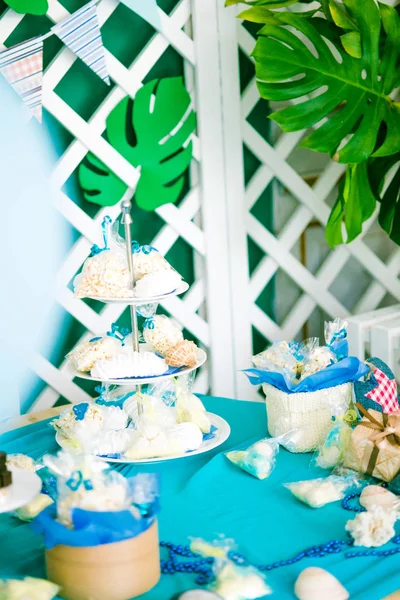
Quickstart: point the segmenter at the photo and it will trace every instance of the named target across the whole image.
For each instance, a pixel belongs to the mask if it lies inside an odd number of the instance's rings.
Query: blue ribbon
[[[80,404],[73,406],[73,412],[77,421],[83,421],[86,413],[89,407],[89,403],[80,403]]]
[[[146,318],[144,322],[143,327],[152,330],[155,328],[155,325],[153,316]]]
[[[291,342],[290,344],[289,342],[289,347],[293,355],[296,359],[296,360],[300,361],[304,359],[304,356],[300,350],[300,343],[298,342]]]
[[[106,388],[107,387],[99,385],[101,386],[96,386],[94,389],[94,391],[100,394],[100,395],[104,393],[106,390]]]
[[[121,328],[115,323],[114,322],[111,326],[111,331],[107,332],[107,336],[113,337],[121,342],[122,346],[124,346],[125,340],[125,339],[130,333],[129,329],[125,328]]]
[[[75,471],[67,481],[66,484],[72,491],[77,491],[82,484],[86,490],[89,491],[93,490],[93,485],[91,481],[87,479],[85,480],[81,471]]]
[[[133,241],[132,244],[132,253],[139,253],[141,252],[145,254],[149,254],[153,251],[158,252],[156,248],[149,245],[144,245],[140,246],[140,245],[137,241]]]
[[[329,344],[327,346],[335,355],[338,361],[342,360],[348,356],[348,344],[346,339],[347,337],[347,333],[346,329],[342,329],[334,333],[331,339]]]
[[[104,245],[104,249],[109,249],[108,242],[108,227],[112,222],[112,221],[111,217],[107,215],[103,219],[101,224],[103,239]]]
[[[100,336],[96,337],[95,337],[89,340],[89,343],[95,342],[100,340],[103,338]]]

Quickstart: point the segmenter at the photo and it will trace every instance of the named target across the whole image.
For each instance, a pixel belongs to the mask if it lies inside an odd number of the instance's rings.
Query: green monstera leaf
[[[368,168],[368,173],[371,186],[376,198],[380,203],[380,208],[378,220],[381,227],[397,245],[400,245],[400,152],[391,156],[382,158],[374,158],[369,161]]]
[[[151,81],[139,89],[134,99],[126,97],[112,111],[106,121],[106,135],[109,143],[127,160],[135,167],[140,167],[141,173],[135,193],[135,199],[138,206],[145,210],[153,210],[164,204],[176,202],[183,189],[185,173],[192,159],[192,143],[191,138],[196,126],[196,118],[191,106],[190,96],[183,84],[182,78],[178,77]],[[104,206],[114,205],[120,201],[128,187],[96,157],[90,152],[79,167],[79,180],[86,200]]]
[[[399,81],[396,70],[400,52],[400,45],[388,38],[381,55],[380,52],[381,19],[380,10],[373,0],[343,0],[344,6],[360,34],[362,58],[355,58],[361,50],[354,37],[343,39],[343,30],[333,23],[318,17],[306,19],[290,12],[274,13],[274,23],[268,23],[259,32],[258,40],[253,54],[256,62],[256,73],[260,95],[267,100],[276,101],[298,100],[308,93],[314,95],[310,98],[271,114],[270,118],[276,121],[284,131],[295,131],[315,127],[314,131],[305,137],[301,145],[312,150],[329,153],[342,163],[360,163],[372,156],[387,156],[400,150],[400,108],[389,96]],[[378,134],[384,127],[387,132],[377,147]],[[302,39],[304,35],[314,47],[309,49]],[[337,49],[335,55],[331,50],[326,39]],[[343,42],[348,47],[346,52],[343,47]]]
[[[41,15],[45,15],[48,9],[48,0],[5,0],[5,3],[16,12],[20,14],[28,14],[40,16]]]

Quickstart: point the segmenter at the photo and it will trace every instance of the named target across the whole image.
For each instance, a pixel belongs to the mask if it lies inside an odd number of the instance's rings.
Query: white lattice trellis
[[[256,42],[244,25],[235,19],[236,8],[223,8],[222,0],[180,0],[169,16],[160,9],[162,31],[154,35],[128,68],[107,50],[107,60],[111,77],[116,85],[87,122],[56,94],[55,88],[77,59],[66,47],[62,49],[46,70],[44,77],[44,106],[75,138],[55,166],[53,178],[57,191],[57,208],[81,235],[69,253],[59,271],[57,302],[92,334],[102,333],[123,310],[117,305],[106,306],[99,314],[83,302],[75,299],[68,285],[88,254],[91,244],[99,242],[99,224],[105,213],[117,216],[118,208],[100,210],[93,220],[66,195],[64,186],[89,149],[129,186],[128,195],[132,195],[139,173],[102,136],[108,114],[126,94],[134,96],[143,80],[170,46],[183,58],[187,83],[198,115],[198,132],[194,139],[194,169],[191,188],[179,206],[166,205],[156,211],[164,223],[154,240],[147,240],[166,253],[181,236],[194,251],[195,281],[186,297],[167,300],[163,306],[181,325],[191,331],[210,352],[210,359],[197,380],[197,389],[231,397],[250,398],[256,395],[238,370],[249,365],[251,353],[251,326],[268,339],[295,337],[318,306],[330,316],[345,316],[350,310],[331,288],[351,257],[370,275],[371,282],[351,310],[355,313],[369,311],[379,306],[387,294],[400,302],[400,250],[393,247],[385,261],[372,250],[365,236],[375,221],[374,215],[365,226],[364,237],[328,253],[319,267],[312,272],[296,255],[296,244],[314,219],[324,227],[330,211],[327,199],[343,173],[343,166],[329,162],[311,187],[290,163],[304,133],[281,134],[274,145],[266,140],[248,118],[259,101],[255,80],[251,79],[241,95],[239,86],[238,47],[248,56]],[[252,209],[264,191],[276,177],[298,204],[278,234],[273,234],[254,216]],[[72,381],[64,363],[58,369],[38,354],[31,367],[48,384],[31,409],[52,407],[60,394],[74,402],[87,398],[87,394]],[[302,293],[282,321],[272,319],[255,302],[278,271],[283,271]],[[0,21],[0,42],[6,41],[23,17],[7,9]],[[242,152],[243,143],[260,162],[245,189]],[[248,268],[247,235],[265,254],[249,279]],[[118,0],[101,0],[98,6],[100,24],[104,25],[118,6]],[[58,0],[50,0],[47,16],[55,23],[69,14]]]

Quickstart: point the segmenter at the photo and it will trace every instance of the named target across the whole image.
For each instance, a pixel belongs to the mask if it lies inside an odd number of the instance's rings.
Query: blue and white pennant
[[[70,16],[53,26],[52,30],[60,39],[67,46],[92,70],[108,85],[110,84],[101,33],[98,20],[96,6],[97,0],[92,0]]]

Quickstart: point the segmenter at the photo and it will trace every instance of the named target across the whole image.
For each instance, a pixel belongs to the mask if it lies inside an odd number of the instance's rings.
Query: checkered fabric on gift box
[[[394,374],[388,366],[380,359],[376,357],[371,357],[366,361],[372,368],[370,375],[366,381],[359,381],[354,383],[354,390],[356,401],[360,403],[366,410],[371,409],[381,412],[387,413],[400,411],[397,394],[397,386]]]

